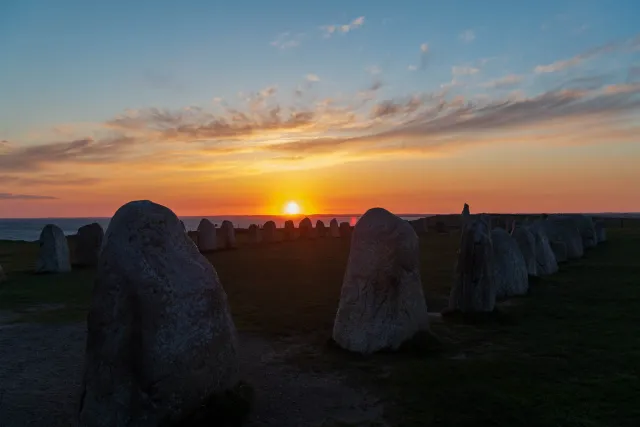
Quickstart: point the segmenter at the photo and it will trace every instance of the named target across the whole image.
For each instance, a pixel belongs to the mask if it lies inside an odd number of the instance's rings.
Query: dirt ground
[[[9,312],[1,312],[0,317],[0,427],[46,426],[51,427],[73,426],[78,402],[86,332],[84,323],[49,325],[26,323],[10,323],[15,317]],[[255,400],[246,426],[264,426],[294,427],[307,426],[384,426],[382,419],[383,405],[372,392],[363,388],[354,388],[344,375],[334,372],[308,372],[286,362],[298,348],[284,343],[271,343],[263,338],[247,334],[240,334],[242,378],[251,383],[255,391]]]

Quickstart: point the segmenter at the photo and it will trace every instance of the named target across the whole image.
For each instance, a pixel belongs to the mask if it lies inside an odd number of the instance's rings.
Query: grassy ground
[[[297,361],[315,370],[338,369],[349,371],[355,380],[380,390],[386,398],[387,417],[391,425],[410,426],[569,426],[599,427],[640,425],[640,332],[640,263],[637,258],[640,241],[640,230],[609,230],[610,241],[589,252],[583,260],[562,265],[559,274],[534,283],[529,296],[508,301],[500,305],[500,315],[483,322],[433,321],[432,330],[442,341],[439,350],[427,355],[382,355],[367,359],[346,356],[329,349],[324,343],[330,335],[349,249],[349,242],[343,239],[285,242],[265,246],[244,244],[237,250],[206,255],[216,268],[227,292],[235,321],[240,330],[249,330],[271,338],[283,338],[308,344],[309,356]],[[61,321],[84,319],[94,271],[82,270],[63,275],[37,276],[30,273],[37,249],[35,244],[0,242],[0,262],[11,279],[0,287],[0,310],[13,310],[22,314],[22,320]],[[456,236],[431,234],[421,240],[423,282],[430,311],[438,311],[446,305],[458,241]],[[30,311],[34,307],[45,305],[48,310]]]

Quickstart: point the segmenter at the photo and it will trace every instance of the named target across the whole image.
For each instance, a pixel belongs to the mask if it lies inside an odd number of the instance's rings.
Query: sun
[[[300,207],[298,203],[294,201],[287,202],[284,208],[284,213],[288,215],[296,215],[300,213],[301,211]]]

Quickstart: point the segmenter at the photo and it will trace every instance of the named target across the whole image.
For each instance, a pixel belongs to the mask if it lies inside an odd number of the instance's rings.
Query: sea
[[[111,218],[103,217],[99,218],[45,218],[23,219],[0,219],[0,240],[12,240],[37,241],[44,226],[48,224],[54,224],[61,228],[66,235],[74,235],[81,226],[95,222],[101,225],[106,232]],[[278,227],[283,227],[286,220],[292,219],[296,226],[305,216],[274,216],[258,215],[256,216],[185,216],[180,218],[184,223],[187,230],[196,230],[202,218],[206,218],[219,227],[223,220],[230,220],[236,228],[247,228],[252,224],[262,225],[269,220],[274,221]],[[327,226],[334,217],[338,222],[349,222],[352,226],[356,223],[360,215],[308,215],[314,224],[318,220],[322,220]],[[401,215],[402,219],[412,220],[430,215]]]

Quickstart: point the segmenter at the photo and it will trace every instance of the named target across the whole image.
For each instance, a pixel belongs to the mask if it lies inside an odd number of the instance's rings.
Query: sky
[[[466,201],[474,212],[640,212],[640,4],[635,0],[474,1],[267,1],[141,0],[137,1],[9,0],[0,5],[0,217],[67,217],[110,216],[127,201],[147,199],[166,205],[179,215],[280,214],[288,201],[298,201],[304,213],[361,213],[376,205],[398,213],[459,213]]]

